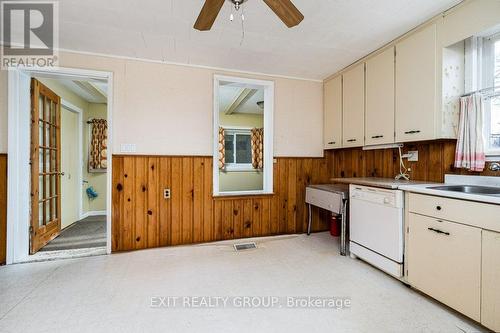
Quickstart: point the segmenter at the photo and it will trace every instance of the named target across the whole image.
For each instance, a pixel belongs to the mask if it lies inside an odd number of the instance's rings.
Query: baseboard
[[[80,220],[84,219],[88,217],[93,216],[106,215],[107,213],[106,209],[101,211],[91,211],[84,213],[80,216]]]

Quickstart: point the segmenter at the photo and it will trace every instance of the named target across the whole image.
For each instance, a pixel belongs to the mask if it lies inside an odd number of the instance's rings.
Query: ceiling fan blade
[[[273,11],[289,28],[293,27],[297,25],[304,19],[304,15],[300,12],[290,0],[263,0]]]
[[[206,0],[204,5],[194,25],[194,28],[201,31],[205,31],[210,30],[216,19],[223,5],[225,0]]]

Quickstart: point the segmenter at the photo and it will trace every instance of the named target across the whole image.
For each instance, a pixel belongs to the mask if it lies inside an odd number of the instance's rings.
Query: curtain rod
[[[93,120],[105,120],[107,119],[92,118],[91,118],[85,123],[90,124],[91,124],[95,121]]]
[[[491,87],[485,88],[470,92],[466,94],[464,94],[460,97],[466,97],[476,93],[481,93],[486,91],[500,89],[500,86],[495,86]]]

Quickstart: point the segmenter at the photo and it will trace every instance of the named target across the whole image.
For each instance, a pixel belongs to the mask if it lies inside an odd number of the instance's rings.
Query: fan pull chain
[[[245,35],[245,29],[244,22],[245,18],[244,13],[244,5],[242,5],[241,8],[242,12],[241,13],[241,20],[242,30],[242,34],[240,42],[240,45],[241,47],[244,41]]]

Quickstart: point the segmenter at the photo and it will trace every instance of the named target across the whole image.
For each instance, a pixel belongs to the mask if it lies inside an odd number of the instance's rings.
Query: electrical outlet
[[[122,154],[123,153],[135,153],[136,151],[136,144],[121,144],[120,149]]]
[[[418,162],[418,151],[408,151],[408,156],[409,154],[408,161],[411,162]]]
[[[167,188],[168,189],[164,189],[164,199],[170,199],[171,197],[171,190]]]

